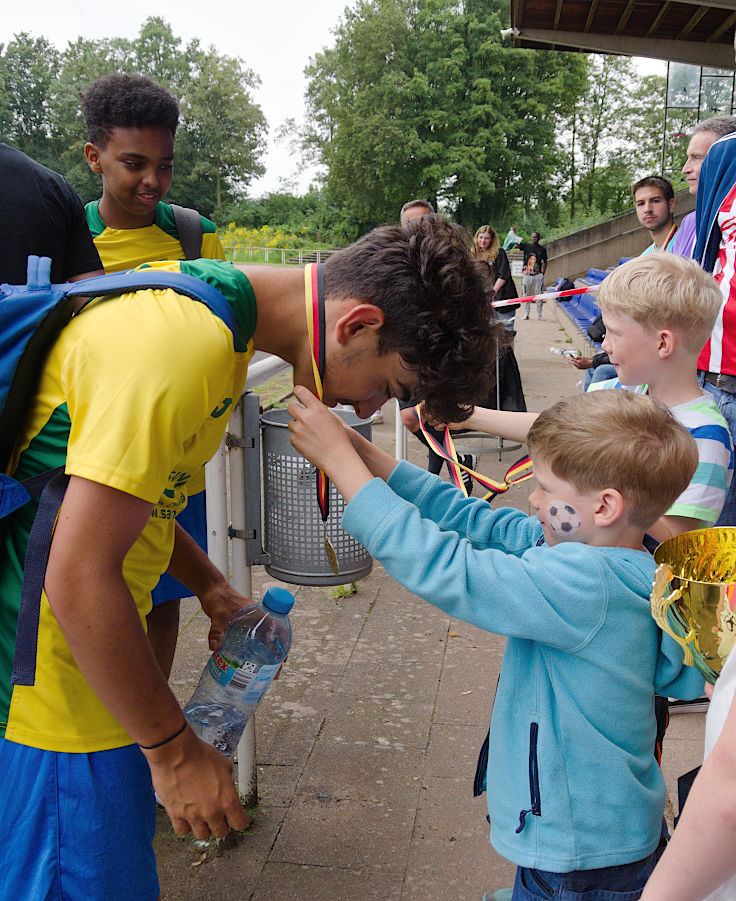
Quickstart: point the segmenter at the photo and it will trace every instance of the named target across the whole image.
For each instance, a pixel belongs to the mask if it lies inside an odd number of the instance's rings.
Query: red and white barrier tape
[[[599,289],[600,285],[588,286],[590,287],[569,289],[562,291],[549,292],[540,294],[514,298],[509,300],[497,301],[492,302],[492,308],[500,308],[521,303],[542,300],[565,298],[580,294],[589,293],[593,294]]]

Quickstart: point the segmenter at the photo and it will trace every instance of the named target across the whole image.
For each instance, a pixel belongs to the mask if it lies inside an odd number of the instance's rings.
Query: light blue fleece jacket
[[[407,462],[398,463],[387,484],[376,478],[360,489],[344,510],[343,527],[369,550],[395,580],[437,607],[484,630],[508,636],[491,723],[487,786],[492,844],[499,853],[518,865],[560,872],[625,864],[647,857],[658,844],[665,801],[665,784],[653,754],[655,734],[654,693],[689,698],[702,694],[703,680],[695,670],[684,666],[681,648],[658,628],[649,614],[649,596],[656,565],[647,552],[618,547],[600,548],[573,542],[536,546],[543,533],[539,521],[514,509],[493,510],[485,501],[465,498],[459,490]]]

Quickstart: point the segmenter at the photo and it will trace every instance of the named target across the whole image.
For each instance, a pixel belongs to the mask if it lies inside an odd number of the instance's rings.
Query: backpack
[[[202,218],[196,210],[174,204],[170,204],[172,210],[179,239],[186,260],[192,260],[200,258],[203,233]]]
[[[28,407],[36,391],[45,360],[60,331],[75,315],[78,298],[87,298],[81,309],[96,297],[112,297],[135,290],[168,288],[203,303],[235,333],[235,316],[221,292],[205,281],[182,273],[145,270],[120,272],[57,285],[50,283],[51,259],[29,255],[26,286],[0,285],[0,520],[35,497],[39,498],[39,506],[30,534],[26,555],[16,648],[16,665],[13,675],[14,684],[32,685],[35,668],[35,643],[29,656],[29,644],[34,636],[32,622],[38,623],[38,609],[54,523],[69,480],[62,467],[39,474],[21,483],[5,473]],[[31,630],[20,627],[30,617]]]

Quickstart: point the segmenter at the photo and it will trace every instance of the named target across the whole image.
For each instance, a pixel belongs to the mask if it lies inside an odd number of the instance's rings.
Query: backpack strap
[[[178,235],[186,260],[200,259],[203,233],[202,218],[196,210],[174,204],[170,204],[173,214]]]
[[[202,279],[182,273],[143,269],[87,278],[71,284],[66,292],[67,296],[92,298],[117,295],[143,289],[169,289],[203,303],[228,326],[235,337],[236,331],[235,316],[230,306],[220,291],[212,285]]]
[[[40,603],[54,526],[70,477],[60,467],[35,476],[23,484],[35,497],[42,485],[38,510],[32,526],[26,552],[15,646],[14,666],[11,681],[13,685],[34,686],[35,678],[40,610]]]

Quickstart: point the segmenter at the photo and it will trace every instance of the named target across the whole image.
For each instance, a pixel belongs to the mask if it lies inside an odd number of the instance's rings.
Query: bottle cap
[[[279,587],[272,587],[267,590],[262,599],[263,605],[270,610],[279,614],[288,614],[292,608],[294,603],[294,596],[286,589]]]

